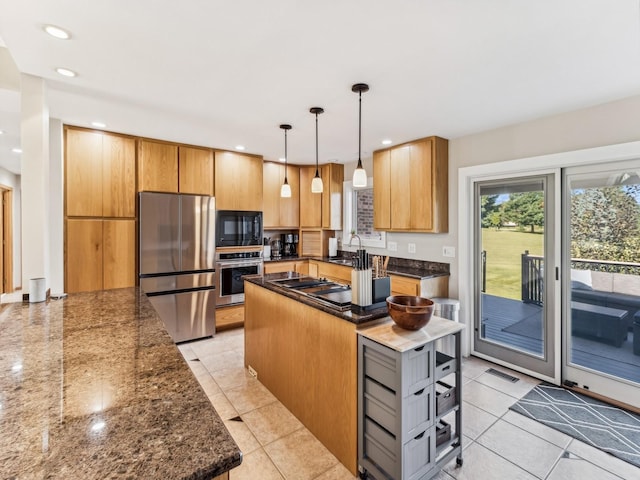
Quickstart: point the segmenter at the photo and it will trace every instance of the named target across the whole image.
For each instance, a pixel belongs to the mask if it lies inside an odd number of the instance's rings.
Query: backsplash
[[[448,263],[444,263],[420,260],[394,257],[390,257],[387,269],[392,272],[395,267],[400,267],[403,271],[407,270],[426,271],[435,274],[443,274],[450,275],[450,266]],[[338,250],[338,257],[353,257],[354,252]],[[370,260],[373,255],[369,253]]]

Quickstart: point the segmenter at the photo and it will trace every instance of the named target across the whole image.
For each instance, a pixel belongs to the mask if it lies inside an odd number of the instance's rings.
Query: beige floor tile
[[[224,391],[246,385],[251,382],[256,382],[255,378],[243,367],[233,367],[211,372],[211,374],[216,382],[220,387]]]
[[[242,418],[260,443],[264,446],[297,430],[303,428],[303,424],[278,401],[272,403],[244,414]]]
[[[219,393],[209,398],[216,411],[222,420],[227,420],[234,417],[238,416],[238,413],[233,406],[226,397],[224,393]]]
[[[197,359],[193,360],[188,361],[188,365],[196,377],[197,378],[201,376],[205,375],[209,376],[210,374],[204,365]]]
[[[515,398],[520,399],[535,387],[541,381],[532,379],[532,378],[504,368],[502,367],[495,367],[497,370],[505,372],[520,379],[516,382],[512,382],[493,374],[487,373],[482,374],[475,378],[475,381],[491,387],[499,391]]]
[[[345,466],[340,463],[338,463],[323,474],[316,478],[316,480],[351,480],[358,479],[358,477],[353,476]]]
[[[196,377],[201,386],[209,398],[222,392],[220,388],[212,377],[208,374],[202,375]]]
[[[475,439],[485,431],[499,419],[495,416],[473,405],[463,401],[462,404],[462,412],[463,434],[471,439]],[[444,417],[444,421],[451,425],[455,425],[455,413],[452,412]]]
[[[462,363],[462,375],[468,378],[472,379],[486,372],[490,368],[495,367],[495,365],[482,359],[475,357],[470,356],[468,357],[464,357]]]
[[[536,480],[536,477],[525,471],[484,447],[474,442],[464,451],[463,458],[463,466],[457,467],[455,460],[446,465],[445,471],[458,480]]]
[[[244,456],[240,466],[230,471],[230,480],[283,480],[283,477],[264,450],[260,448]]]
[[[552,444],[503,420],[498,421],[475,441],[491,450],[502,457],[539,478],[545,478],[563,453],[563,449]]]
[[[312,480],[339,462],[307,429],[300,429],[287,436],[275,441],[264,447],[265,450],[276,466],[287,480]]]
[[[272,403],[276,401],[276,399],[267,388],[254,379],[252,382],[249,382],[245,385],[226,391],[225,394],[230,402],[239,414],[243,414]]]
[[[438,474],[434,476],[431,480],[453,480],[453,478],[455,478],[448,474],[445,470],[441,470]],[[453,462],[455,465],[455,460]]]
[[[226,420],[224,423],[236,443],[244,455],[246,455],[262,447],[261,446],[245,423],[241,421]]]
[[[510,410],[502,418],[502,419],[531,433],[563,449],[567,447],[571,441],[572,437],[525,416]]]
[[[230,351],[218,352],[199,357],[201,362],[207,370],[211,373],[226,369],[237,368],[244,368],[244,353],[233,350],[228,350]]]
[[[567,448],[568,451],[614,474],[619,476],[624,479],[640,479],[640,469],[629,463],[613,456],[603,451],[576,439],[573,439]]]
[[[576,457],[574,458],[561,458],[555,467],[547,478],[547,480],[620,480],[620,478],[585,460]],[[634,477],[623,477],[627,479],[636,478],[640,478],[640,476]]]
[[[515,398],[505,394],[485,385],[479,383],[474,380],[464,385],[462,393],[463,400],[498,417],[506,413],[511,405],[516,402]]]

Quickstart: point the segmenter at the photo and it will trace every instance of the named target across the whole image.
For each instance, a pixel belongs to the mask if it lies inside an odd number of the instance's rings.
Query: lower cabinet
[[[66,257],[66,272],[65,290],[69,293],[127,287],[135,286],[135,219],[67,219],[66,224],[66,243],[65,247]]]
[[[462,464],[460,435],[461,415],[459,386],[461,382],[460,366],[461,360],[459,353],[452,357],[436,351],[434,342],[416,344],[404,351],[398,351],[358,334],[358,458],[362,478],[381,478],[399,480],[429,479],[438,474],[443,465],[456,455],[458,459],[458,465]],[[442,382],[446,376],[449,383]]]
[[[239,327],[244,325],[244,305],[232,305],[232,306],[216,308],[216,315],[215,320],[216,328],[216,332],[222,330]]]

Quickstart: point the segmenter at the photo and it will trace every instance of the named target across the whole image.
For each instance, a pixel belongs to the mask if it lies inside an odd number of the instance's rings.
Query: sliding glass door
[[[636,161],[610,165],[569,168],[564,172],[563,201],[564,220],[563,224],[564,319],[563,377],[569,385],[575,385],[635,406],[640,407],[640,304],[640,163]]]
[[[498,360],[505,364],[552,379],[557,377],[556,347],[555,296],[557,269],[555,244],[557,231],[554,227],[554,174],[507,178],[475,182],[474,221],[474,353]]]

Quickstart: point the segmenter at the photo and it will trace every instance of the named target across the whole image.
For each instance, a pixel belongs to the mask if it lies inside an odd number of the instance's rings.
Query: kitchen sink
[[[328,262],[341,265],[345,265],[352,266],[353,262],[353,258],[330,258]]]

